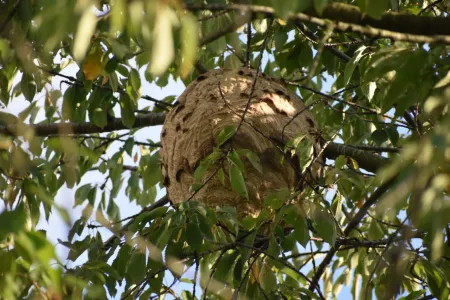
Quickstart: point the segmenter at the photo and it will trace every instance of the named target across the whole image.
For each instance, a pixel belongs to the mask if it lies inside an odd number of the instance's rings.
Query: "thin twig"
[[[222,250],[217,259],[214,263],[211,268],[211,272],[205,285],[203,292],[203,300],[206,300],[208,288],[211,280],[215,272],[220,261],[226,252],[228,250]]]
[[[193,281],[193,285],[192,298],[195,299],[196,299],[196,289],[197,279],[199,268],[199,263],[198,258],[197,251],[194,251],[194,253],[195,269]]]
[[[43,69],[45,68],[40,68],[41,70],[52,75],[61,77],[66,79],[83,87],[85,87],[84,86],[83,82],[75,78],[75,77],[62,74],[53,70]],[[153,102],[158,105],[169,107],[173,107],[173,104],[165,102],[161,100],[159,100],[147,95],[143,95],[139,98],[144,99]],[[108,91],[116,92],[120,94],[124,94],[128,95],[128,92],[124,90],[120,89],[119,89],[115,91],[109,86],[101,85],[93,83],[93,87],[101,89],[110,90]]]
[[[372,207],[387,190],[389,190],[396,180],[396,177],[394,177],[387,181],[380,186],[367,200],[361,208],[349,222],[347,226],[344,231],[344,235],[348,236],[353,229],[358,225],[366,214],[370,207]],[[309,288],[312,292],[315,289],[319,282],[320,278],[324,272],[329,263],[330,263],[336,252],[340,246],[337,242],[329,251],[318,267],[317,272],[313,277],[310,284]]]
[[[246,114],[250,106],[251,102],[256,86],[257,79],[258,79],[261,67],[263,54],[265,49],[270,32],[272,27],[273,21],[274,20],[270,20],[266,32],[263,43],[261,45],[260,52],[259,54],[260,58],[258,62],[258,66],[257,66],[255,75],[253,79],[252,86],[250,91],[249,98],[246,105],[240,121],[238,125],[234,134],[234,136],[237,134],[244,121],[245,117]]]
[[[104,250],[105,249],[109,249],[117,239],[122,237],[129,227],[133,222],[135,218],[146,212],[150,212],[169,203],[169,199],[168,199],[167,195],[161,198],[149,206],[143,209],[138,213],[131,216],[122,220],[122,221],[126,220],[130,220],[130,221],[123,225],[119,231],[118,235],[114,235],[109,238],[103,245]]]
[[[251,40],[252,36],[251,23],[251,19],[250,19],[247,24],[247,36],[246,53],[246,67],[250,68],[251,56]]]

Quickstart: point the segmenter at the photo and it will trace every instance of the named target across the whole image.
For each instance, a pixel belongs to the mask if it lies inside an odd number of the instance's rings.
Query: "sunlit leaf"
[[[228,125],[230,126],[226,126],[222,129],[217,137],[216,142],[218,147],[220,147],[222,145],[235,134],[237,128],[233,125]]]
[[[86,57],[83,63],[82,68],[84,74],[86,79],[89,80],[93,80],[97,78],[103,70],[102,58],[103,52],[101,48],[102,47],[95,47]]]
[[[78,24],[78,27],[75,35],[74,44],[73,54],[76,61],[81,61],[84,57],[89,47],[90,42],[95,30],[97,21],[97,18],[91,8],[91,7],[87,6],[84,11]]]
[[[164,3],[160,3],[157,8],[153,38],[153,46],[151,59],[149,67],[152,74],[159,77],[169,66],[173,60],[175,51],[174,50],[173,42],[172,27],[178,25],[178,20],[174,12],[171,7]]]
[[[187,76],[192,69],[194,65],[196,58],[197,54],[198,34],[198,29],[197,22],[191,14],[186,14],[181,21],[181,34],[183,42],[182,43],[182,52],[183,54],[180,74],[183,78]]]

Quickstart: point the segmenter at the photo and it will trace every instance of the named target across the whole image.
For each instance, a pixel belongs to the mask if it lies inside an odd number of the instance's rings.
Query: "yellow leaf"
[[[288,25],[287,24],[287,22],[281,19],[277,19],[277,22],[282,26]]]
[[[258,262],[256,262],[252,265],[251,269],[253,270],[251,270],[250,279],[251,283],[254,283],[257,279],[258,276],[259,278],[259,268],[260,270]]]
[[[84,75],[87,80],[93,80],[97,78],[103,70],[102,60],[102,56],[103,52],[101,48],[102,47],[96,47],[86,58],[82,66],[82,68]]]

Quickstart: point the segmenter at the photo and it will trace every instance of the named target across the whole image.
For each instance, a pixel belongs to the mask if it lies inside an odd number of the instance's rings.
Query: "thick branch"
[[[331,19],[330,20],[365,26],[370,26],[376,28],[408,34],[423,35],[427,36],[434,35],[450,35],[450,19],[443,17],[419,16],[389,12],[383,13],[380,19],[376,19],[366,14],[362,13],[358,7],[341,3],[328,3],[323,11],[321,18]],[[318,14],[312,11],[307,13],[312,16],[318,16]]]
[[[205,36],[199,41],[199,45],[202,46],[210,43],[230,33],[235,31],[242,26],[246,24],[251,17],[251,14],[247,16],[244,16],[236,17],[236,20],[233,22],[231,22],[222,28],[221,28],[217,31],[213,32],[209,35]]]
[[[27,128],[33,129],[36,136],[49,136],[63,134],[84,134],[108,132],[129,129],[122,123],[121,119],[116,118],[108,123],[105,127],[101,128],[89,122],[71,123],[52,123],[48,124],[44,123],[31,125],[25,125],[9,124],[4,127],[0,127],[0,135],[19,136],[24,134]],[[381,167],[390,161],[389,159],[378,155],[370,151],[366,151],[355,148],[355,146],[350,146],[343,144],[329,143],[324,151],[325,157],[330,159],[334,159],[341,155],[345,155],[354,159],[362,169],[375,173]],[[164,123],[165,113],[149,113],[145,115],[137,116],[133,129],[150,126],[161,125]]]
[[[34,130],[36,136],[47,136],[72,133],[73,134],[85,134],[107,132],[128,129],[123,123],[121,119],[117,118],[111,121],[104,127],[99,127],[90,122],[68,123],[43,123],[31,125],[17,124],[9,124],[3,127],[0,127],[0,135],[15,136],[23,135],[26,129],[30,128]],[[165,117],[165,113],[148,113],[148,114],[137,116],[133,128],[138,128],[163,124]]]
[[[314,10],[302,13],[291,14],[288,19],[312,23],[322,26],[329,26],[331,20],[335,29],[342,31],[348,31],[357,32],[376,37],[391,38],[395,40],[424,43],[439,43],[450,44],[450,18],[437,17],[419,16],[391,13],[384,13],[379,20],[362,13],[356,6],[347,5],[342,3],[329,3],[325,8],[320,18]],[[271,7],[257,5],[225,4],[186,4],[185,8],[192,11],[199,10],[209,10],[213,11],[232,10],[264,14],[266,17],[272,17],[276,15],[275,10]]]
[[[327,145],[324,151],[325,157],[330,159],[334,159],[341,155],[349,156],[355,160],[361,168],[374,173],[381,167],[385,165],[390,161],[389,159],[373,153],[371,151],[367,151],[358,149],[353,146],[349,146],[344,144],[331,143]]]

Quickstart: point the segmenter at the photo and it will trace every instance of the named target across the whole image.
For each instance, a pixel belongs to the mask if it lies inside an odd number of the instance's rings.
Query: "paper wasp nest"
[[[316,122],[299,97],[277,81],[268,78],[261,73],[256,82],[251,103],[238,133],[229,141],[234,149],[248,149],[259,156],[262,169],[262,173],[253,167],[245,157],[240,157],[245,166],[244,176],[249,199],[239,196],[231,187],[228,176],[228,170],[226,158],[223,164],[226,181],[224,186],[216,176],[212,176],[219,167],[213,164],[203,177],[203,182],[211,177],[205,186],[199,190],[193,198],[212,207],[221,206],[230,206],[235,207],[239,215],[255,215],[261,210],[265,196],[284,188],[292,190],[297,187],[303,189],[309,185],[313,186],[319,175],[322,165],[322,158],[316,159],[307,173],[302,176],[297,156],[291,157],[283,153],[284,147],[283,143],[290,140],[303,133],[309,133],[308,138],[313,142],[315,155],[321,152]],[[191,198],[190,186],[195,182],[193,174],[200,162],[212,152],[219,134],[225,126],[238,125],[249,99],[256,70],[243,68],[235,70],[213,70],[200,76],[190,84],[178,99],[178,103],[167,115],[161,135],[161,148],[162,171],[169,198],[174,203],[179,203]],[[225,144],[221,147],[226,150],[229,144]]]

